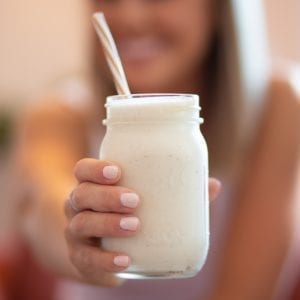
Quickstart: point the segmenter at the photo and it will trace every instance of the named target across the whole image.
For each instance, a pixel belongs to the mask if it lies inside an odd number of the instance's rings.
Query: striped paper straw
[[[104,53],[113,76],[114,81],[118,94],[123,95],[131,95],[128,85],[127,81],[118,51],[110,30],[107,23],[103,13],[99,12],[94,14],[93,15],[93,23],[96,31],[101,42],[103,46]]]

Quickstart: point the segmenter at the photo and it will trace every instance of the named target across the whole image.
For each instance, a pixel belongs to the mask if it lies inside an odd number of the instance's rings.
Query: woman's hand
[[[135,235],[138,231],[140,226],[140,221],[135,215],[136,209],[139,205],[140,200],[138,195],[133,191],[125,187],[119,186],[117,184],[121,177],[121,170],[117,165],[113,165],[111,162],[92,159],[83,159],[78,162],[75,168],[75,175],[79,183],[72,193],[65,206],[65,210],[69,223],[65,233],[69,248],[69,254],[71,261],[78,270],[83,278],[90,283],[99,284],[103,284],[103,277],[111,277],[110,281],[105,280],[110,285],[117,285],[118,283],[112,274],[125,270],[130,264],[130,259],[126,253],[107,252],[101,249],[100,242],[102,237],[127,237]],[[210,179],[209,185],[210,195],[211,199],[215,198],[220,188],[220,183],[215,179]]]
[[[133,215],[139,204],[139,196],[130,189],[116,185],[121,176],[121,169],[109,162],[92,159],[84,159],[79,161],[76,165],[74,173],[79,183],[72,193],[66,204],[66,212],[69,222],[66,232],[66,237],[69,248],[69,254],[71,261],[78,270],[84,279],[91,283],[102,284],[103,280],[102,276],[108,276],[126,269],[130,263],[130,258],[124,253],[114,253],[101,250],[100,243],[100,238],[105,237],[126,237],[133,236],[138,230],[140,223],[139,219]]]

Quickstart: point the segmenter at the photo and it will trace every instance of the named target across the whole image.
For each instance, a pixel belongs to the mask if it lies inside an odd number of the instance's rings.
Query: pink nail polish
[[[124,217],[126,218],[122,218],[120,222],[120,227],[125,230],[128,230],[133,231],[137,229],[139,222],[138,218],[134,217]]]
[[[117,178],[118,176],[118,174],[119,170],[117,166],[105,166],[102,171],[103,172],[103,176],[107,179],[112,180]]]
[[[116,266],[123,267],[127,267],[129,264],[129,257],[124,255],[125,256],[119,255],[121,256],[116,256],[113,261]]]
[[[139,200],[139,196],[137,194],[133,193],[123,193],[120,198],[120,200],[123,206],[130,208],[136,208],[138,204]]]

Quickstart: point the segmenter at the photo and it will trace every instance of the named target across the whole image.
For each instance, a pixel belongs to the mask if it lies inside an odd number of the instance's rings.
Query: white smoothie
[[[123,170],[120,185],[133,189],[140,195],[141,203],[136,215],[141,219],[141,229],[136,236],[128,238],[102,238],[102,247],[107,250],[127,253],[131,258],[132,264],[127,270],[118,276],[128,278],[166,278],[189,277],[194,275],[200,270],[206,259],[209,242],[208,172],[208,161],[206,144],[200,132],[199,127],[200,120],[199,116],[198,97],[194,95],[143,95],[128,99],[108,98],[106,123],[107,131],[100,150],[100,158],[117,162]]]

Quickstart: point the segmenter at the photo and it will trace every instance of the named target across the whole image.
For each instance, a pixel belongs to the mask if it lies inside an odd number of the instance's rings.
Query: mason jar
[[[200,131],[202,120],[199,116],[199,96],[189,94],[136,94],[128,96],[108,96],[106,104],[107,116],[103,123],[108,127],[100,149],[100,159],[116,162],[122,168],[122,178],[118,184],[131,189],[140,195],[141,204],[135,213],[141,222],[141,228],[134,237],[110,237],[101,239],[101,247],[105,250],[128,254],[131,259],[131,265],[117,276],[124,278],[144,279],[151,278],[176,278],[191,277],[197,274],[203,265],[207,255],[209,243],[209,211],[208,188],[208,156],[206,143]]]

